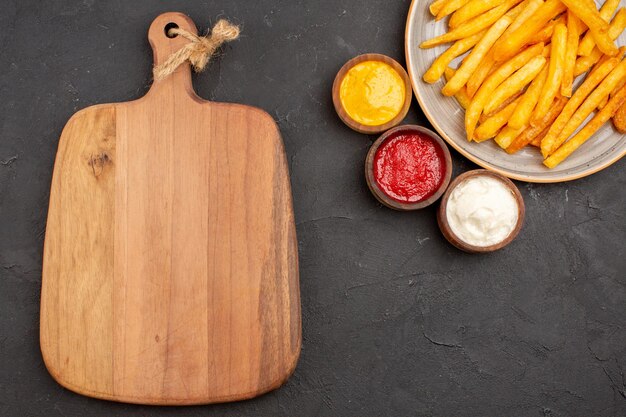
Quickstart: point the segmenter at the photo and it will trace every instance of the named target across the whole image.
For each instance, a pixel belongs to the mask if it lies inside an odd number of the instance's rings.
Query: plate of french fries
[[[406,30],[407,65],[417,100],[435,129],[459,152],[479,165],[515,179],[531,182],[560,182],[584,177],[609,166],[626,154],[626,9],[625,0],[434,0],[413,0],[409,13]]]

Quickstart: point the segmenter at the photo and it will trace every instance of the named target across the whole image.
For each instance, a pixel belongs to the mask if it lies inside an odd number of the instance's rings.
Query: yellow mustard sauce
[[[400,113],[404,104],[406,94],[404,81],[395,69],[388,64],[380,61],[364,61],[351,68],[343,78],[340,88],[340,100],[344,109],[353,120],[366,126],[377,126],[382,125],[390,121]]]

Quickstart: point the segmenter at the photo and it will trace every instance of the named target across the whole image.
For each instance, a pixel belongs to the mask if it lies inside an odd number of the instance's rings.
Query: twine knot
[[[223,43],[238,39],[240,32],[239,27],[230,23],[226,20],[222,19],[216,23],[211,31],[210,35],[200,36],[187,31],[181,28],[173,28],[168,31],[169,36],[179,35],[191,41],[176,52],[170,55],[164,63],[154,68],[154,80],[159,81],[171,74],[185,61],[189,60],[195,72],[200,72],[204,70],[207,64],[216,51]]]

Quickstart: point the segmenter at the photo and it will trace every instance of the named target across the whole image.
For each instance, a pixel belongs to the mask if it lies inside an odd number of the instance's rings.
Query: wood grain
[[[244,105],[206,102],[194,94],[188,65],[183,65],[172,75],[154,84],[146,96],[134,102],[89,107],[73,116],[62,133],[54,169],[44,254],[40,333],[42,354],[48,370],[61,385],[82,394],[110,400],[151,404],[200,404],[249,398],[279,387],[294,370],[302,345],[296,237],[287,164],[280,134],[273,119],[264,111]],[[194,23],[181,13],[167,13],[155,19],[148,33],[157,65],[187,42],[180,37],[169,39],[163,29],[170,21],[196,34]]]

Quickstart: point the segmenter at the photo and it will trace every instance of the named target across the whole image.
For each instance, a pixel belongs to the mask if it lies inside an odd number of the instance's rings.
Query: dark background
[[[72,1],[0,0],[0,416],[206,416],[626,416],[626,254],[625,248],[626,166],[624,160],[589,178],[557,185],[518,184],[526,202],[527,220],[519,238],[502,252],[481,256],[463,254],[446,243],[437,229],[434,207],[413,213],[398,213],[382,207],[369,193],[361,171],[372,138],[351,131],[341,123],[333,110],[330,93],[334,75],[344,62],[362,52],[386,53],[404,63],[403,36],[409,1],[335,0],[313,1]],[[194,78],[198,93],[206,99],[247,103],[271,112],[282,130],[291,172],[300,254],[304,346],[296,372],[282,389],[253,400],[233,404],[180,408],[161,408],[120,404],[85,398],[59,387],[46,372],[38,348],[38,323],[42,249],[53,162],[61,129],[74,111],[93,104],[133,100],[147,92],[151,77],[151,53],[145,36],[151,20],[164,10],[188,13],[203,31],[222,16],[243,25],[242,39],[226,47],[205,73]],[[429,125],[415,101],[406,121]],[[476,167],[454,152],[455,174]]]

